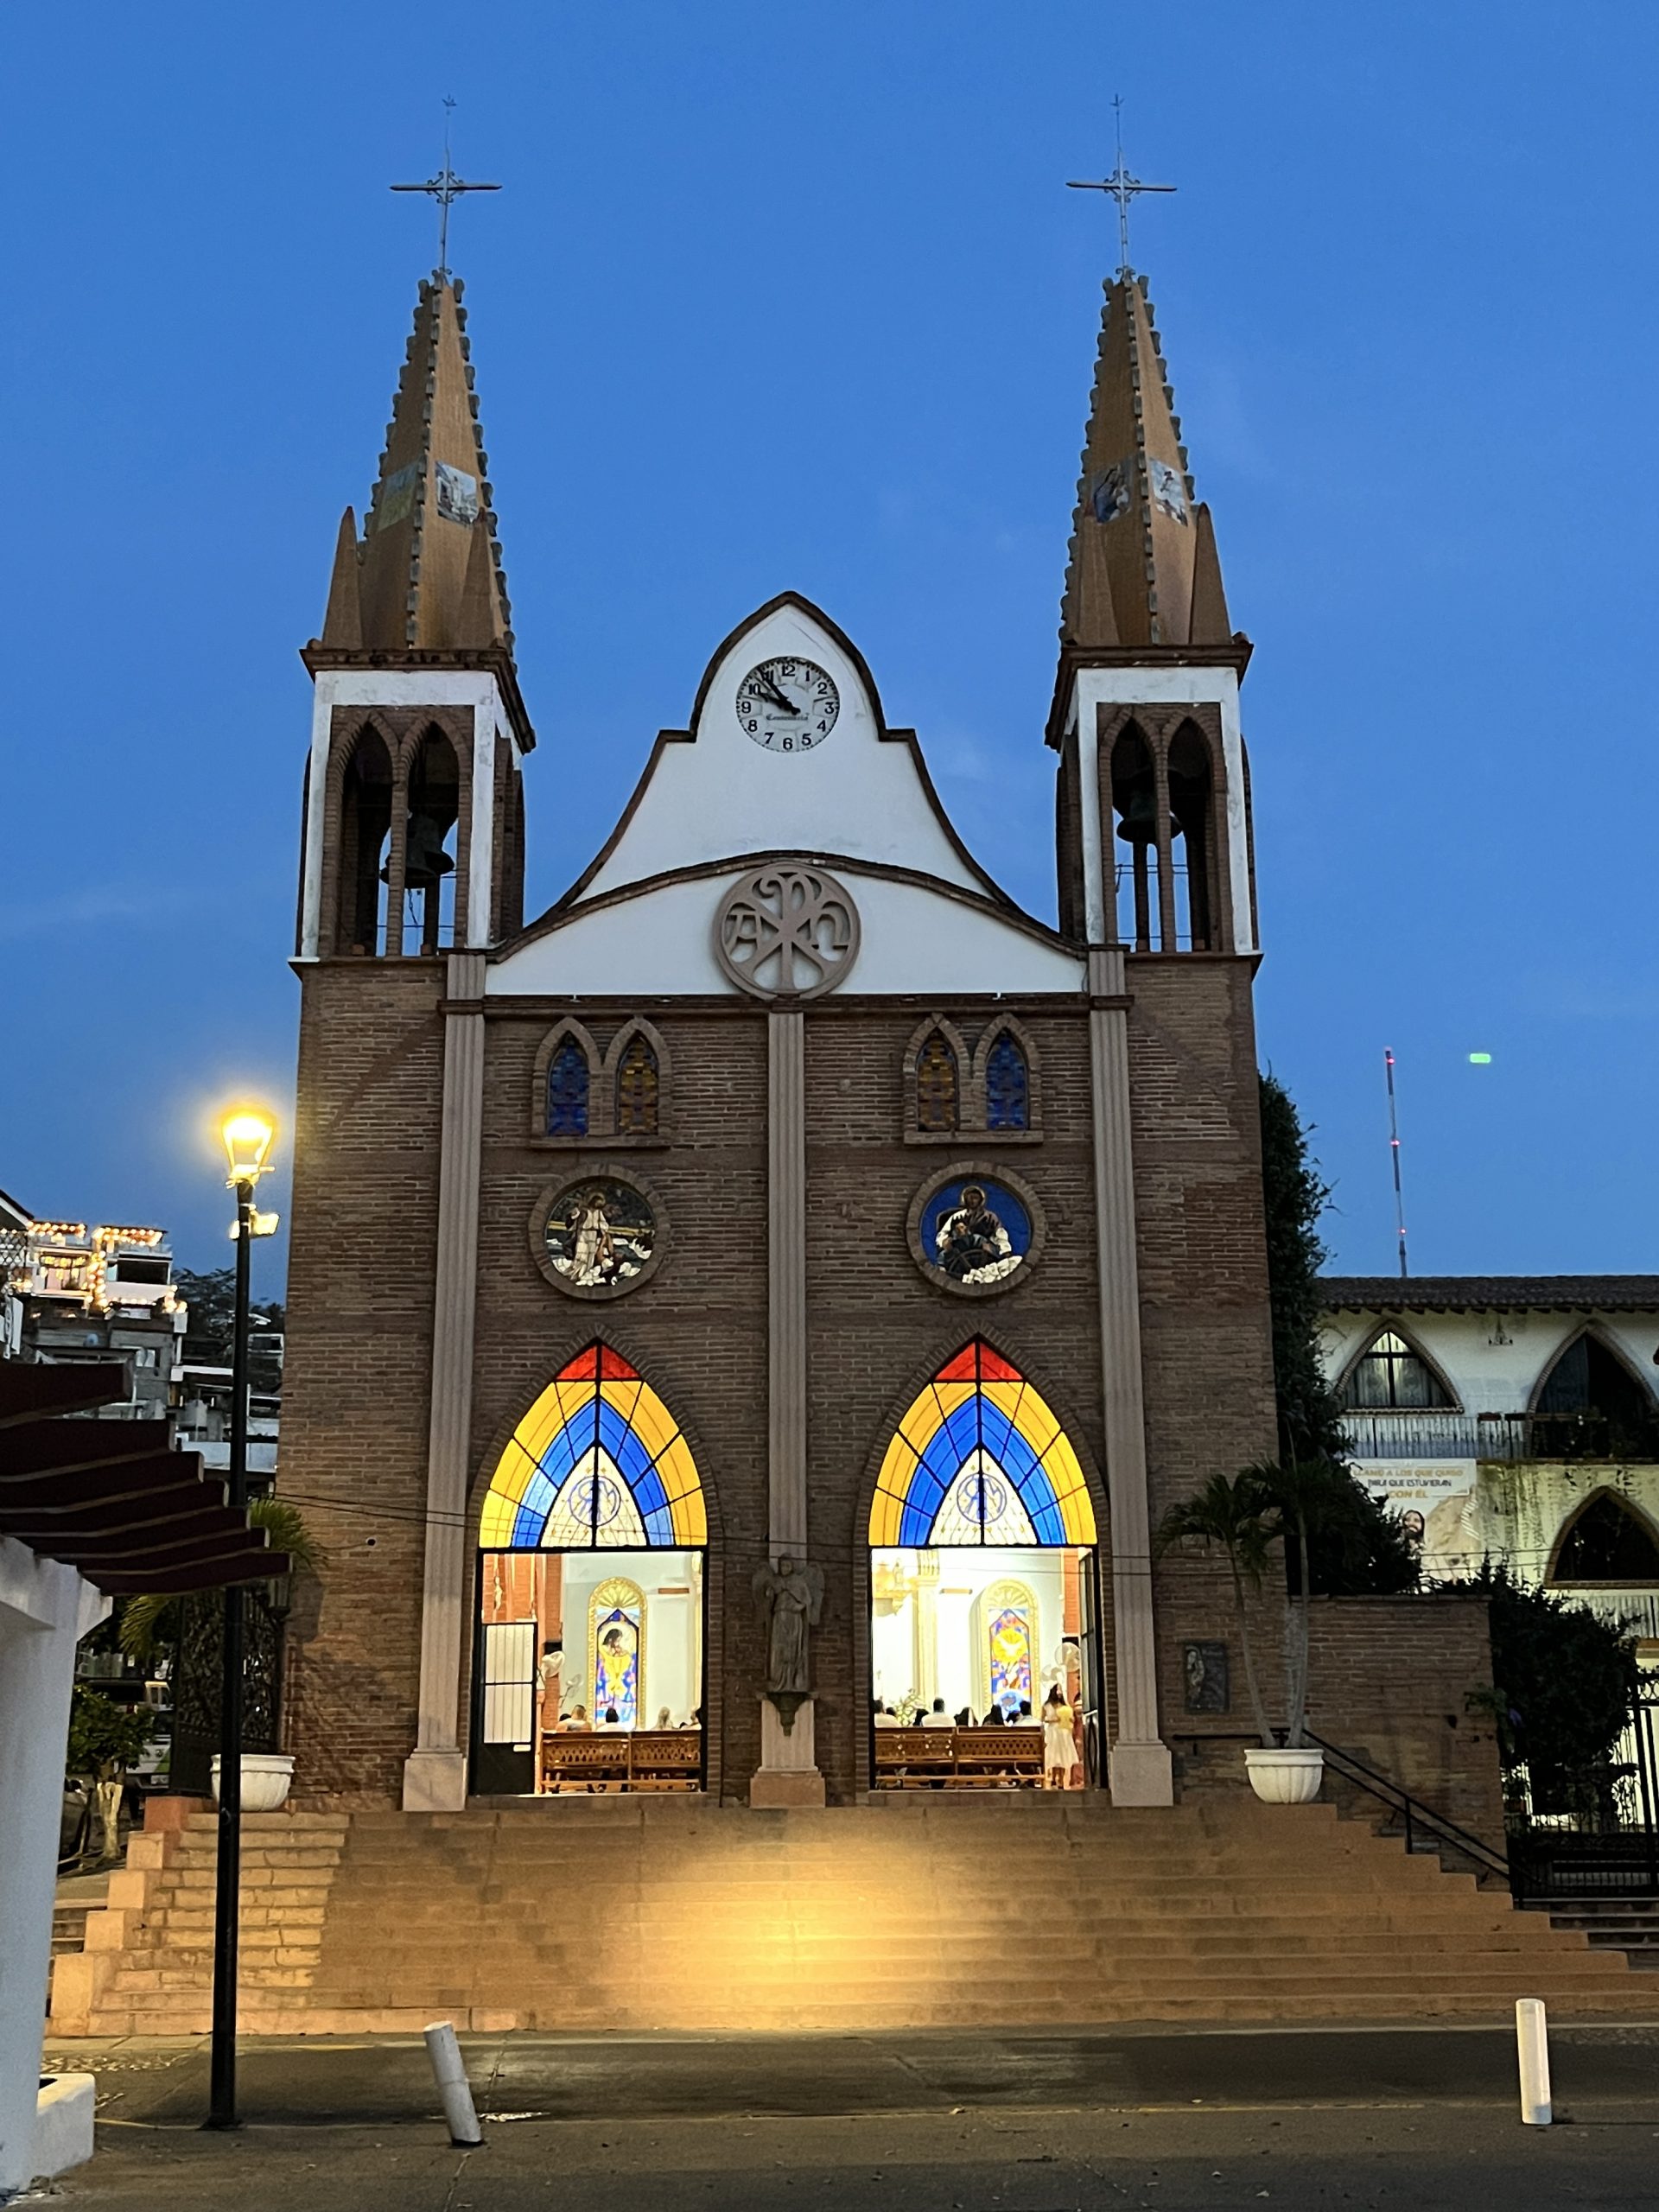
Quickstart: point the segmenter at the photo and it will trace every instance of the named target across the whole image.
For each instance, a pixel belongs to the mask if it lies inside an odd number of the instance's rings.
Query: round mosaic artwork
[[[1014,1282],[1035,1259],[1042,1236],[1034,1197],[1012,1177],[959,1169],[930,1181],[912,1207],[910,1225],[913,1253],[926,1274],[950,1288],[969,1294],[997,1291]]]
[[[583,1179],[564,1186],[545,1205],[542,1231],[543,1266],[552,1280],[575,1294],[594,1298],[620,1294],[650,1274],[661,1253],[657,1211],[644,1191],[635,1184],[612,1175]]]

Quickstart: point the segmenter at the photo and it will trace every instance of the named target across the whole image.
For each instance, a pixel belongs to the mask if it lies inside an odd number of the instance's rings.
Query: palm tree
[[[1160,1556],[1178,1543],[1189,1541],[1224,1550],[1230,1571],[1242,1658],[1253,1716],[1264,1748],[1274,1748],[1276,1741],[1261,1692],[1250,1639],[1246,1592],[1260,1592],[1272,1541],[1279,1533],[1274,1510],[1255,1468],[1247,1468],[1233,1478],[1217,1471],[1195,1495],[1166,1511],[1155,1536],[1155,1551]]]

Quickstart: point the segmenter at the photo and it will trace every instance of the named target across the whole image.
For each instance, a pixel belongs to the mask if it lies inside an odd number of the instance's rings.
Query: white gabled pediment
[[[927,880],[864,871],[838,857],[833,871],[856,906],[861,929],[858,953],[839,988],[855,995],[941,997],[1080,992],[1085,986],[1084,958],[1039,925],[1000,908],[982,895]],[[748,871],[718,867],[565,908],[487,969],[486,990],[492,995],[560,998],[741,995],[715,956],[715,923],[727,896]]]
[[[700,686],[689,733],[664,733],[613,839],[569,898],[577,904],[668,873],[754,853],[831,852],[930,874],[967,889],[995,893],[953,833],[932,789],[912,733],[887,734],[875,687],[862,658],[834,624],[800,598],[788,594],[753,616],[720,647]],[[740,723],[735,698],[745,675],[760,662],[789,655],[810,659],[832,677],[840,696],[840,712],[830,735],[810,752],[771,752],[752,741]]]

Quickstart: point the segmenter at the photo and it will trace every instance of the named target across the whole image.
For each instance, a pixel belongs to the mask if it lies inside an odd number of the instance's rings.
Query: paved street
[[[905,2212],[1081,2212],[1081,2208],[1300,2207],[1592,2207],[1609,2212],[1652,2204],[1659,2153],[1659,2026],[1557,2029],[1551,2040],[1559,2125],[1547,2133],[1522,2129],[1516,2116],[1512,2037],[1503,2030],[1412,2030],[1338,2032],[917,2034],[787,2038],[474,2037],[463,2039],[487,2139],[471,2154],[448,2145],[420,2043],[399,2038],[249,2045],[242,2063],[245,2129],[234,2137],[201,2134],[207,2063],[203,2040],[59,2047],[54,2063],[92,2063],[100,2082],[100,2150],[92,2167],[65,2178],[65,2202],[133,2211],[303,2205],[311,2212],[510,2212],[532,2205],[614,2212],[620,2198],[658,2212],[695,2207],[867,2207],[874,2196]]]

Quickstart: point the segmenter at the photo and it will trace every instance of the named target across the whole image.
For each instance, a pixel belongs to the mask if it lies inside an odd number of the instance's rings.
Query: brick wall
[[[817,1653],[818,1752],[833,1800],[846,1800],[868,1780],[868,1507],[892,1427],[934,1368],[980,1332],[1031,1377],[1072,1433],[1092,1484],[1106,1544],[1088,1023],[1083,1001],[870,1001],[848,995],[805,1013],[810,1548],[829,1584]],[[628,1001],[577,1008],[601,1048],[635,1014],[654,1020],[668,1051],[667,1142],[552,1148],[531,1141],[531,1097],[537,1048],[567,1008],[492,1001],[486,1023],[470,1518],[506,1436],[561,1364],[601,1334],[647,1376],[686,1432],[710,1505],[707,1718],[711,1785],[741,1796],[758,1761],[763,1634],[748,1589],[766,1538],[766,1017],[747,1002]],[[327,962],[305,971],[283,1486],[310,1514],[330,1554],[321,1590],[309,1585],[298,1618],[291,1725],[302,1797],[395,1798],[413,1738],[417,1686],[442,1048],[440,968],[416,960]],[[1151,957],[1128,961],[1138,1224],[1154,1516],[1211,1473],[1271,1452],[1273,1423],[1249,962]],[[965,1132],[957,1144],[907,1145],[903,1059],[918,1020],[947,1013],[972,1045],[997,1014],[1019,1016],[1040,1063],[1041,1141],[1014,1145]],[[969,1161],[1007,1169],[1034,1187],[1047,1220],[1042,1262],[1003,1296],[966,1300],[922,1277],[906,1240],[906,1210],[925,1179]],[[667,1249],[652,1281],[613,1303],[575,1300],[543,1275],[531,1255],[528,1224],[541,1196],[611,1161],[644,1179],[660,1202]],[[1229,1604],[1224,1569],[1184,1557],[1160,1565],[1156,1578],[1166,1715],[1180,1713],[1180,1641],[1217,1633]]]
[[[1468,1694],[1491,1686],[1491,1665],[1486,1605],[1479,1599],[1435,1595],[1315,1599],[1310,1618],[1309,1724],[1317,1733],[1379,1770],[1440,1814],[1502,1850],[1503,1830],[1500,1774],[1495,1728],[1488,1714],[1469,1710]],[[1235,1711],[1224,1720],[1173,1719],[1172,1728],[1182,1796],[1245,1787],[1242,1751],[1255,1740],[1245,1701],[1235,1629],[1227,1623]],[[1270,1712],[1279,1713],[1280,1669],[1273,1615],[1265,1613],[1252,1644],[1260,1649]]]
[[[1251,997],[1253,963],[1244,958],[1133,955],[1126,960],[1137,1230],[1152,1525],[1216,1471],[1231,1473],[1277,1451],[1261,1178],[1258,1092]],[[1221,1560],[1184,1554],[1170,1555],[1154,1569],[1161,1707],[1166,1730],[1178,1726],[1185,1699],[1180,1671],[1183,1642],[1229,1634],[1232,1611],[1231,1583]]]
[[[379,1802],[396,1794],[415,1731],[423,1552],[442,1077],[443,963],[347,959],[308,966],[302,974],[281,1478],[281,1493],[299,1506],[327,1553],[322,1577],[302,1581],[293,1631],[287,1737],[298,1756],[295,1786],[302,1798]]]

